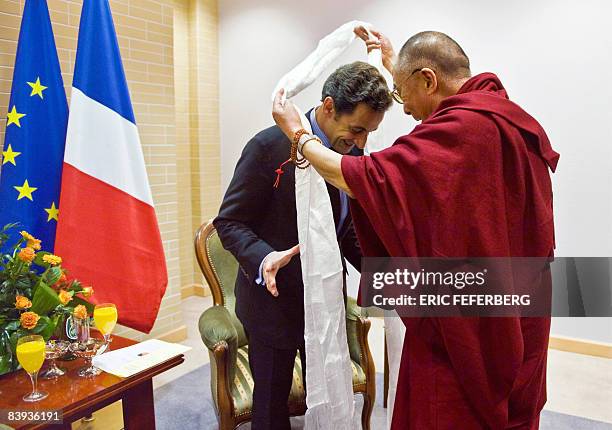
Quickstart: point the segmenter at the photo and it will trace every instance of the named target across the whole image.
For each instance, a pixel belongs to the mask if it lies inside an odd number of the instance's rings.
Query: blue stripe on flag
[[[126,119],[135,124],[135,120],[121,58],[110,7],[108,0],[84,0],[80,23],[77,52],[73,82],[73,86],[77,88],[89,97],[113,110]]]
[[[3,157],[0,169],[0,227],[12,222],[19,222],[22,228],[41,240],[43,249],[50,251],[54,248],[64,150],[68,112],[67,102],[46,1],[40,0],[27,0],[24,7],[14,69],[11,94],[8,109],[5,139],[2,149]]]

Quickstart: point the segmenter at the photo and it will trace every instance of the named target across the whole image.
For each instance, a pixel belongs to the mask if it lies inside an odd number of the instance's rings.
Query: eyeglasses
[[[401,96],[398,88],[396,84],[394,84],[393,89],[390,94],[394,100],[395,101],[400,104],[404,104],[404,102]],[[422,68],[418,68],[413,71],[412,72],[404,81],[405,82],[413,75],[417,72],[418,72],[424,69]]]
[[[396,103],[402,104],[404,103],[399,93],[399,91],[396,85],[394,83],[393,89],[390,94]]]

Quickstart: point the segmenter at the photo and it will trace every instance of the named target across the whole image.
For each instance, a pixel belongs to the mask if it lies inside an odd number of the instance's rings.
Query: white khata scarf
[[[305,424],[307,430],[329,429],[340,430],[351,430],[360,426],[355,423],[351,360],[348,349],[343,292],[343,270],[331,205],[325,182],[315,169],[310,167],[295,170],[297,221],[304,291],[307,405]],[[285,89],[285,97],[291,98],[314,82],[355,39],[353,29],[360,24],[371,29],[371,24],[353,21],[343,25],[320,41],[315,51],[282,78],[273,93],[272,99],[281,88]],[[380,50],[374,50],[368,60],[381,70],[382,64]],[[380,141],[380,132],[370,134],[367,145],[381,148],[375,143]],[[303,127],[311,133],[309,121],[301,114]]]

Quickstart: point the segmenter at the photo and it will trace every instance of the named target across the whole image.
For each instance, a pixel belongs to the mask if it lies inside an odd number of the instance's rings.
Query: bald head
[[[405,72],[411,73],[413,70],[425,67],[431,68],[437,73],[446,78],[451,80],[456,79],[468,78],[471,76],[469,60],[462,48],[450,37],[444,33],[433,31],[424,31],[413,36],[404,44],[399,53],[396,68],[402,69]]]

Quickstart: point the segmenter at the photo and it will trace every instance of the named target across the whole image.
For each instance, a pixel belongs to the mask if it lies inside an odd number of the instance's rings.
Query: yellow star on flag
[[[13,151],[11,146],[9,143],[7,150],[2,152],[3,156],[3,160],[2,163],[3,165],[9,162],[16,166],[15,158],[21,154],[22,153]]]
[[[40,83],[40,79],[38,76],[36,82],[32,83],[33,82],[27,82],[28,84],[32,89],[30,96],[38,95],[42,100],[43,98],[43,91],[49,87],[44,86]]]
[[[27,115],[26,114],[18,113],[16,110],[16,106],[13,106],[11,112],[8,112],[7,117],[8,118],[7,127],[11,125],[12,124],[16,124],[19,128],[20,126],[21,128],[19,119]]]
[[[17,197],[17,201],[25,197],[33,201],[32,194],[37,189],[36,187],[32,187],[31,188],[29,184],[27,178],[22,186],[14,186],[14,187],[18,192],[19,190],[19,196]]]
[[[51,219],[58,221],[58,219],[59,209],[57,208],[56,207],[54,202],[52,202],[51,208],[48,208],[44,209],[48,214],[48,222],[52,220]]]

